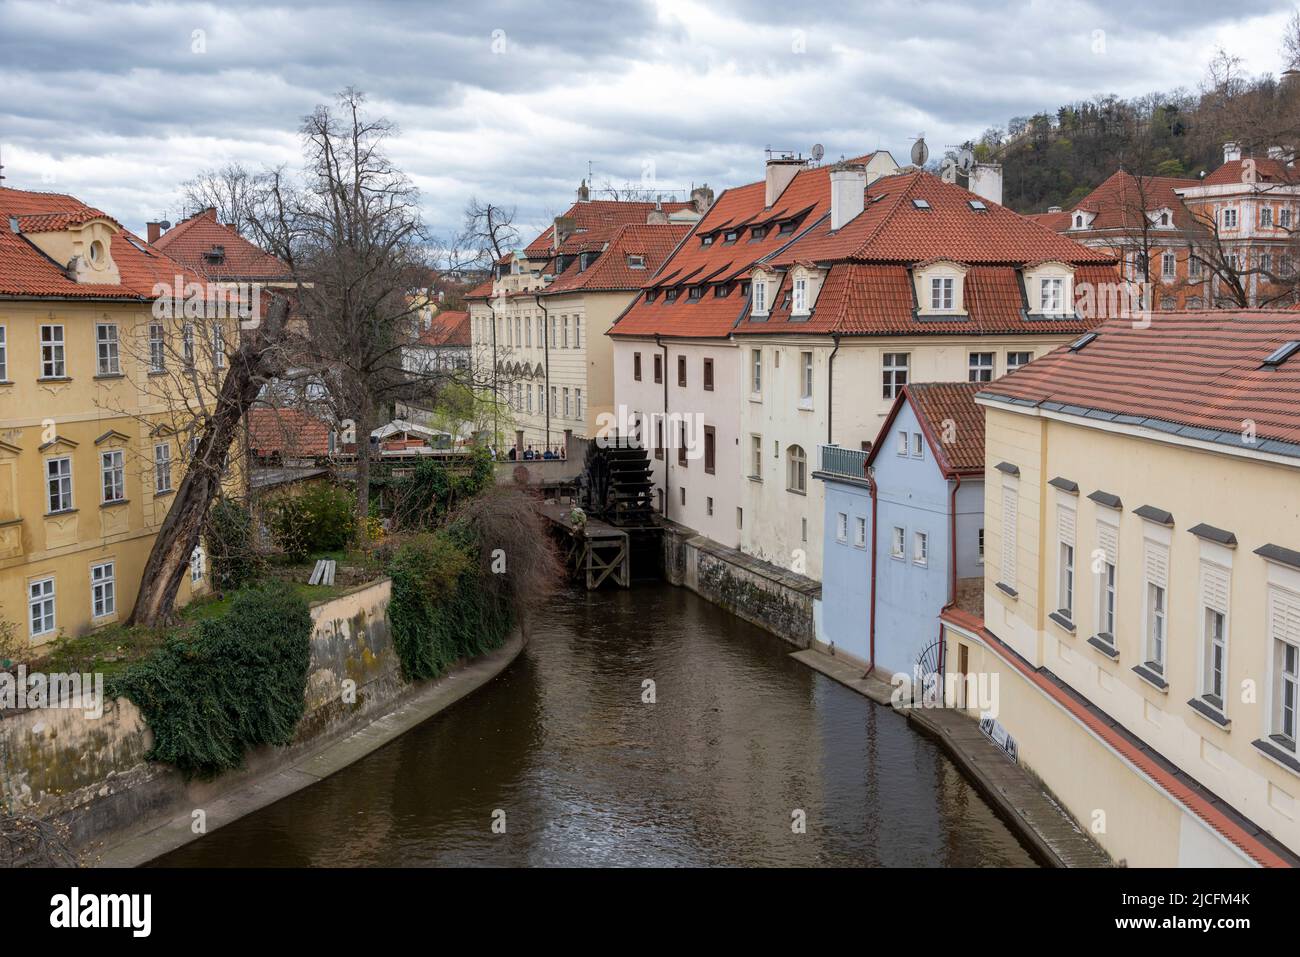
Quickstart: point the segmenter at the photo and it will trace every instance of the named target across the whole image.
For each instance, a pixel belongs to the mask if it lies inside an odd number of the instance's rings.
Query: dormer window
[[[665,301],[670,303],[675,302],[678,297],[679,290],[675,288],[672,288],[665,291]]]
[[[1171,225],[1171,217],[1169,212],[1165,211],[1160,214],[1160,225],[1167,227]]]
[[[729,244],[736,242],[739,235],[739,230],[729,230],[724,235],[724,243]]]
[[[102,242],[96,240],[91,243],[89,247],[89,257],[92,264],[98,265],[103,261],[104,255],[104,248]]]
[[[1064,290],[1065,280],[1059,276],[1040,279],[1040,312],[1049,315],[1057,315],[1063,312],[1064,300]]]
[[[793,283],[793,299],[792,312],[797,315],[802,315],[807,314],[808,310],[807,281],[805,278],[796,278]]]
[[[706,234],[701,236],[701,246],[709,246],[713,244],[714,240],[714,236],[710,234]]]
[[[643,255],[628,255],[627,260],[628,267],[634,269],[645,269],[645,260]]]
[[[701,285],[691,286],[688,293],[688,298],[692,301],[698,301],[704,296],[705,287]]]
[[[714,287],[714,292],[715,298],[724,298],[729,295],[733,288],[734,284],[729,282],[720,284]]]
[[[756,241],[761,240],[766,237],[768,230],[768,226],[757,226],[751,229],[751,241]]]
[[[655,289],[647,289],[645,295],[645,299],[647,303],[656,301],[659,292]]]
[[[796,220],[789,220],[779,224],[778,233],[780,235],[785,235],[792,234],[796,228]]]
[[[935,311],[951,311],[954,307],[954,288],[955,280],[951,277],[933,277],[931,283],[930,310]]]
[[[1085,218],[1082,213],[1075,213],[1073,227],[1076,229],[1083,229],[1085,226]]]
[[[768,311],[767,303],[766,282],[757,280],[753,283],[752,306],[752,312],[756,315],[766,315]]]

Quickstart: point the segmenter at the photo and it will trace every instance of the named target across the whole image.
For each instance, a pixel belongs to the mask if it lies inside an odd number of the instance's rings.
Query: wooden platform
[[[566,562],[578,575],[585,576],[586,589],[594,590],[608,580],[621,587],[628,588],[631,583],[631,555],[629,530],[613,526],[601,521],[589,518],[583,523],[574,523],[572,516],[573,507],[565,503],[555,502],[541,502],[538,507],[542,515],[565,536],[567,541]]]

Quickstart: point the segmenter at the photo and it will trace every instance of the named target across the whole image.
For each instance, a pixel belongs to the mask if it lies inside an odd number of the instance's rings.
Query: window
[[[1004,486],[1002,492],[1001,555],[1000,582],[1014,589],[1017,578],[1017,540],[1018,500],[1017,491],[1014,487]]]
[[[53,633],[56,627],[55,604],[55,581],[52,577],[29,583],[29,610],[30,632],[33,638]]]
[[[897,433],[898,437],[897,454],[901,457],[905,457],[909,455],[910,447],[910,441],[909,434],[905,429]]]
[[[190,577],[192,583],[196,583],[202,580],[204,573],[205,557],[202,546],[198,545],[192,552],[190,562]]]
[[[684,355],[677,356],[677,369],[678,387],[684,387],[687,385],[687,361]]]
[[[1068,620],[1073,620],[1074,572],[1075,549],[1073,545],[1062,542],[1060,546],[1060,561],[1058,595],[1058,613]]]
[[[549,408],[553,414],[557,408],[557,386],[550,386],[549,404]]]
[[[533,323],[531,317],[526,317],[524,321],[524,329],[525,345],[531,348],[533,341]]]
[[[973,382],[989,382],[993,381],[994,363],[994,353],[986,352],[974,352],[969,354],[968,381]]]
[[[838,542],[843,543],[847,542],[848,535],[849,517],[846,513],[840,512],[837,516],[837,530],[836,537]]]
[[[7,360],[6,327],[0,325],[0,382],[8,381],[7,368]]]
[[[49,513],[57,513],[71,510],[73,506],[72,489],[71,460],[68,456],[47,460],[47,482]]]
[[[888,399],[895,398],[908,381],[908,371],[909,353],[884,353],[883,358],[883,382],[882,397]]]
[[[1203,263],[1199,257],[1191,256],[1188,262],[1188,277],[1193,279],[1198,278],[1202,275]]]
[[[526,401],[526,410],[529,414],[533,414],[533,392],[531,386],[526,386],[524,390]]]
[[[1271,228],[1273,224],[1273,210],[1271,206],[1262,206],[1259,211],[1260,220],[1259,225],[1264,228]]]
[[[575,388],[575,417],[580,420],[584,418],[583,392],[581,388]]]
[[[859,548],[865,548],[866,544],[866,518],[860,517],[856,517],[855,532],[855,546]]]
[[[714,391],[714,367],[712,358],[703,358],[703,388],[707,391]]]
[[[1016,351],[1007,353],[1007,369],[1008,373],[1025,365],[1032,361],[1033,357],[1033,353],[1029,351]]]
[[[1165,252],[1162,256],[1162,277],[1167,280],[1173,280],[1176,276],[1176,255],[1172,252]]]
[[[799,278],[794,281],[793,286],[793,305],[792,309],[793,313],[802,315],[808,313],[807,298],[807,280],[803,278]]]
[[[92,617],[99,618],[112,615],[116,612],[115,599],[115,563],[110,561],[91,566],[92,602]]]
[[[654,383],[663,383],[663,373],[662,364],[663,356],[657,353],[654,357]]]
[[[66,378],[64,330],[63,325],[41,325],[40,330],[42,370],[42,378]]]
[[[1215,708],[1223,710],[1225,706],[1227,617],[1230,591],[1230,573],[1225,567],[1208,562],[1202,562],[1200,580],[1203,621],[1202,648],[1202,697]]]
[[[124,469],[124,453],[118,450],[101,453],[101,468],[103,497],[102,501],[107,504],[125,501]]]
[[[806,544],[808,540],[808,521],[806,517],[801,519],[801,541]]]
[[[928,565],[928,533],[922,532],[915,532],[913,540],[913,563],[917,565],[924,566]]]
[[[702,285],[696,285],[689,288],[688,293],[688,301],[698,301],[703,298],[706,287]]]
[[[1279,210],[1279,226],[1282,228],[1290,228],[1292,219],[1292,210],[1288,207],[1284,207]]]
[[[642,379],[641,352],[635,352],[633,358],[633,366],[634,380],[639,381]]]
[[[903,559],[905,555],[905,530],[901,527],[894,527],[892,530],[891,543],[891,557],[897,559]]]
[[[643,255],[633,255],[629,254],[627,257],[627,264],[629,268],[636,269],[645,269],[645,260]]]
[[[924,441],[922,433],[918,432],[911,434],[911,457],[919,459],[924,458]]]
[[[1221,221],[1223,228],[1234,229],[1238,226],[1238,211],[1234,208],[1230,207],[1222,210]]]
[[[563,418],[570,418],[572,409],[571,406],[571,393],[569,387],[562,388],[563,402]]]
[[[155,493],[160,494],[172,491],[171,446],[167,443],[159,443],[154,446],[155,488]]]
[[[704,469],[706,473],[715,474],[716,468],[716,439],[715,428],[711,426],[704,426]]]
[[[1065,279],[1058,277],[1050,277],[1040,279],[1040,312],[1049,315],[1058,315],[1064,311],[1064,291]]]
[[[1098,637],[1112,645],[1115,643],[1117,599],[1116,595],[1117,575],[1118,528],[1106,522],[1099,522],[1097,526],[1097,538],[1101,561],[1098,579]]]
[[[1300,692],[1300,595],[1271,585],[1269,592],[1268,625],[1272,641],[1273,665],[1271,739],[1291,751],[1296,751],[1297,731],[1297,697]]]
[[[766,282],[760,281],[754,281],[752,291],[752,312],[757,315],[765,315],[767,312],[766,287]]]
[[[656,432],[655,457],[660,459],[664,458],[664,421],[660,418],[655,420]]]
[[[1146,633],[1145,650],[1146,666],[1159,673],[1164,672],[1167,638],[1167,599],[1168,551],[1166,546],[1147,540],[1145,556],[1146,599]]]
[[[761,435],[751,435],[751,467],[750,478],[757,480],[761,480],[762,474],[762,439]]]
[[[154,323],[149,325],[149,351],[150,363],[149,370],[153,373],[159,373],[165,371],[165,330],[162,324]]]
[[[788,490],[800,493],[806,493],[806,457],[801,445],[790,445],[787,450],[788,470],[788,481],[787,486]]]
[[[756,395],[761,393],[762,379],[762,354],[760,349],[751,349],[751,392]]]
[[[576,350],[581,348],[581,316],[574,316],[574,335],[573,346]]]
[[[736,513],[736,526],[738,530],[743,529],[743,508],[737,506]]]
[[[194,329],[193,325],[188,323],[183,326],[182,332],[183,344],[183,357],[184,363],[187,368],[193,367],[195,358],[195,348]]]
[[[810,405],[813,397],[813,352],[804,350],[801,354],[801,400],[805,403]]]
[[[952,310],[954,306],[954,279],[950,277],[932,277],[931,282],[931,301],[930,306],[931,310],[938,311]]]
[[[977,534],[977,564],[983,564],[985,555],[985,528],[979,527]]]
[[[551,316],[550,342],[549,344],[551,348],[556,348],[558,341],[558,329],[559,317],[554,315]]]

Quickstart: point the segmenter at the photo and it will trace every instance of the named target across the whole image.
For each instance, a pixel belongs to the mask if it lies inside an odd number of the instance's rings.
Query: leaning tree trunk
[[[232,358],[213,410],[164,521],[159,530],[143,572],[140,587],[128,624],[156,628],[172,622],[175,598],[199,541],[204,519],[221,486],[222,475],[232,445],[236,441],[243,418],[269,377],[275,373],[271,366],[276,351],[267,345],[275,333],[268,327],[248,336]],[[263,321],[282,329],[283,313]],[[278,311],[274,303],[269,312]]]
[[[357,454],[357,478],[355,540],[358,546],[364,546],[367,534],[366,525],[369,513],[370,473],[371,460],[370,453],[370,434],[373,427],[373,413],[371,399],[367,396],[361,400],[354,422]]]

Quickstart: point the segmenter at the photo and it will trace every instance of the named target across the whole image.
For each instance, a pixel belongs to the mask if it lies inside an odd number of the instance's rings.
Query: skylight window
[[[912,201],[915,208],[922,210],[930,210],[931,206],[929,202],[924,199],[917,198]]]
[[[1281,346],[1271,354],[1264,361],[1264,366],[1269,367],[1278,367],[1293,355],[1300,351],[1300,341],[1288,341]]]
[[[1089,332],[1076,339],[1069,347],[1070,351],[1076,352],[1081,350],[1092,342],[1097,339],[1099,334],[1094,332]]]
[[[970,208],[975,211],[987,211],[988,207],[982,200],[974,199],[968,201]]]

